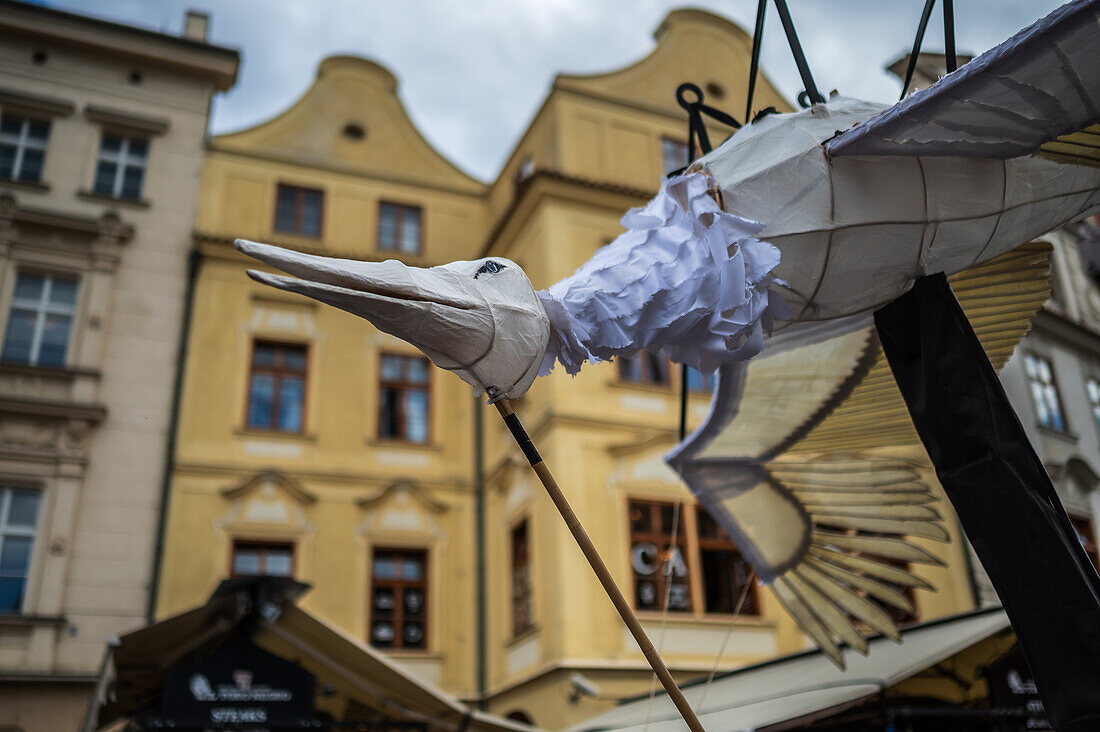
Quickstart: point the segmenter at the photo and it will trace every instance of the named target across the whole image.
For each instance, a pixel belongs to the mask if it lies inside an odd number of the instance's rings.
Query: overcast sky
[[[399,95],[427,139],[464,170],[483,180],[491,179],[544,97],[555,73],[600,73],[633,63],[654,48],[653,31],[671,9],[688,5],[707,8],[751,30],[756,0],[346,0],[47,0],[51,6],[178,34],[186,8],[193,7],[212,14],[212,41],[241,50],[242,64],[237,85],[214,104],[212,131],[231,131],[260,122],[288,107],[310,84],[320,59],[342,52],[370,57],[391,69],[400,80]],[[818,88],[876,101],[896,101],[901,83],[883,68],[909,50],[924,0],[788,0]],[[955,0],[958,52],[983,52],[1061,4],[1058,0]],[[769,8],[761,67],[791,101],[802,88],[773,5]],[[930,23],[923,50],[943,51],[941,0]],[[739,118],[743,110],[729,110]]]

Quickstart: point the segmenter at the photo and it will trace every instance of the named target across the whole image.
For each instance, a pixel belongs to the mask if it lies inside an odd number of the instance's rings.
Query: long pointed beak
[[[238,250],[292,276],[288,277],[249,270],[248,275],[260,283],[307,296],[369,320],[381,330],[416,345],[439,366],[450,369],[465,367],[480,358],[491,345],[494,331],[490,309],[474,289],[465,286],[455,273],[442,268],[415,268],[394,260],[368,262],[311,255],[264,244],[238,239],[233,243]]]

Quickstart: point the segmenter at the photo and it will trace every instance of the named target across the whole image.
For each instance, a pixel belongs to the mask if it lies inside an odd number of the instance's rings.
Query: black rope
[[[696,85],[692,83],[683,83],[677,88],[676,95],[678,103],[688,114],[688,162],[694,161],[696,145],[703,156],[713,150],[703,117],[704,114],[734,129],[740,128],[741,124],[729,114],[721,110],[705,104],[703,91]],[[689,100],[686,95],[689,92],[695,96],[695,100]]]
[[[766,12],[767,0],[758,0],[758,4],[754,32],[749,80],[748,86],[745,117],[746,123],[754,118],[751,111],[759,65],[759,61],[764,23]]]
[[[926,0],[922,13],[915,38],[912,52],[909,57],[900,99],[904,99],[910,87],[920,53],[923,40],[934,4],[936,0]],[[953,7],[953,0],[944,0],[943,14],[944,18],[945,59],[947,73],[957,70],[957,61]]]
[[[943,8],[946,68],[948,73],[954,72],[957,68],[957,59],[955,43],[955,36],[953,6],[953,0],[944,0]]]
[[[805,89],[799,96],[799,102],[805,107],[815,104],[822,103],[826,101],[817,89],[801,46],[788,8],[785,0],[775,0],[775,4],[799,72]]]

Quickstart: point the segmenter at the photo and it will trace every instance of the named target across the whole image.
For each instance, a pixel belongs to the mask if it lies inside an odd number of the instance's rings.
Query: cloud
[[[201,6],[212,14],[212,40],[242,50],[242,69],[237,86],[215,102],[212,131],[224,132],[256,124],[288,107],[309,87],[320,59],[338,52],[367,56],[389,67],[400,80],[399,92],[414,121],[433,146],[479,179],[492,179],[544,97],[555,73],[599,73],[631,64],[652,50],[654,29],[671,9],[687,4],[711,10],[751,29],[755,12],[755,0],[600,0],[483,0],[472,4],[439,0],[206,0]],[[882,102],[896,101],[901,83],[882,68],[909,50],[923,3],[919,0],[884,2],[880,0],[802,0],[789,4],[818,88]],[[981,53],[1061,4],[1058,0],[972,0],[955,6],[958,52]],[[190,0],[54,0],[52,6],[178,34]],[[762,68],[786,97],[793,100],[802,86],[773,5],[766,20]],[[925,50],[943,50],[940,2],[925,39]]]

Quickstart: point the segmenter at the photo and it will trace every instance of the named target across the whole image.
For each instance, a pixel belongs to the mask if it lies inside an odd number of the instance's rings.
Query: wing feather
[[[811,584],[828,597],[838,606],[874,630],[890,637],[896,636],[898,632],[897,627],[890,615],[878,605],[868,599],[836,579],[832,578],[808,564],[804,564],[798,569],[794,570],[794,574]]]
[[[862,655],[867,654],[867,644],[865,639],[857,630],[846,614],[826,595],[802,578],[796,570],[786,574],[780,581],[786,583],[790,588],[818,618],[824,626],[842,641]]]
[[[838,567],[861,573],[895,584],[935,591],[935,587],[925,580],[917,575],[901,568],[862,556],[849,554],[810,546],[810,554],[820,560]]]
[[[774,595],[817,645],[841,670],[847,668],[843,657],[836,643],[818,618],[791,589],[784,579],[780,578],[773,583],[772,590]]]
[[[816,530],[814,534],[820,543],[836,548],[875,555],[906,562],[945,566],[941,559],[919,546],[896,538],[869,536],[859,536]]]

